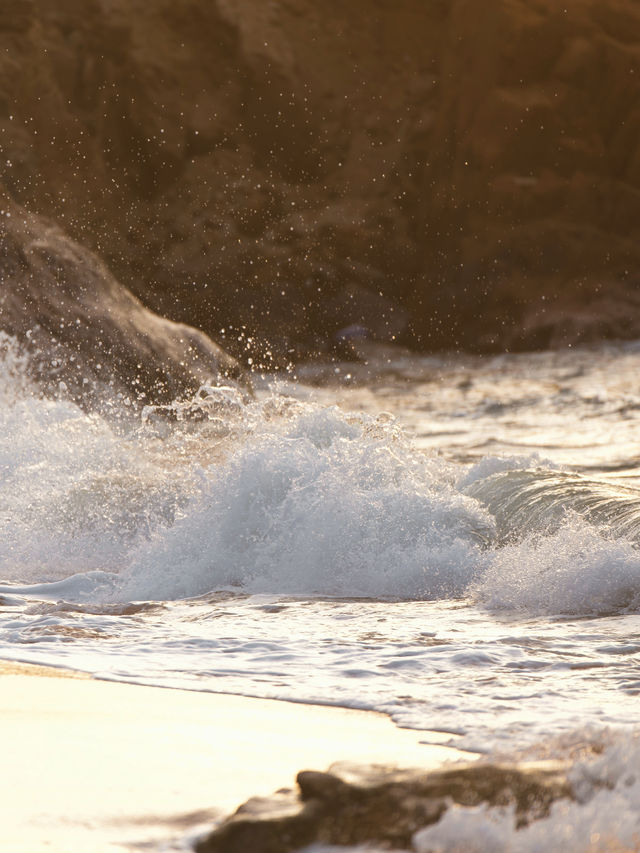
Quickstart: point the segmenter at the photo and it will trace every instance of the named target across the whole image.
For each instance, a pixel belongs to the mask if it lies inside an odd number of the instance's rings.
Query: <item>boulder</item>
[[[0,328],[6,342],[13,337],[27,353],[32,376],[48,391],[61,390],[84,403],[121,393],[134,406],[171,399],[197,389],[198,385],[241,375],[237,363],[203,333],[186,325],[174,323],[153,313],[117,281],[96,255],[76,242],[54,223],[26,211],[5,193],[0,193]]]
[[[486,803],[491,806],[513,805],[519,825],[546,815],[552,803],[559,798],[572,796],[562,765],[552,762],[535,764],[505,765],[480,763],[457,765],[429,773],[380,767],[357,768],[336,764],[329,772],[303,771],[297,777],[298,791],[284,790],[269,798],[254,798],[243,805],[211,833],[195,844],[196,853],[289,853],[312,843],[335,845],[379,844],[383,848],[410,848],[413,835],[420,829],[436,822],[452,802],[470,806]]]

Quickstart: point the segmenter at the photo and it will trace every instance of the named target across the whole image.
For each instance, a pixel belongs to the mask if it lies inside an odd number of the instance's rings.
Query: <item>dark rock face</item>
[[[72,240],[58,226],[27,212],[4,195],[0,195],[0,329],[18,340],[29,353],[33,375],[49,390],[57,388],[61,382],[72,396],[86,403],[105,392],[125,394],[134,405],[154,400],[173,399],[205,382],[239,374],[237,364],[200,331],[159,317],[147,309],[112,276],[98,257]]]
[[[415,771],[400,771],[374,767],[367,770],[355,770],[337,766],[329,773],[306,771],[297,774],[299,792],[283,791],[270,798],[250,800],[206,838],[195,845],[198,853],[289,853],[313,842],[342,845],[372,843],[399,848],[410,848],[414,832],[439,820],[451,802],[472,806],[484,803],[491,805],[514,805],[521,824],[546,815],[553,800],[570,796],[570,788],[559,765],[513,766],[473,764],[458,766],[426,774]]]
[[[122,281],[153,308],[177,320],[192,322],[243,354],[248,342],[255,362],[328,351],[339,329],[362,324],[378,339],[395,339],[413,347],[520,348],[640,334],[640,107],[640,6],[631,0],[486,0],[480,13],[474,0],[355,0],[351,2],[188,0],[6,0],[0,20],[0,177],[23,204],[62,223],[72,236],[98,253]]]

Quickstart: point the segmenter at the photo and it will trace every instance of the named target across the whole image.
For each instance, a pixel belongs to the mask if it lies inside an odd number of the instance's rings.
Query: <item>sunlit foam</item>
[[[632,534],[640,520],[640,496],[635,492],[550,470],[537,456],[487,457],[472,466],[455,465],[416,451],[392,417],[347,413],[335,407],[303,402],[272,392],[247,401],[237,390],[204,386],[193,399],[145,410],[141,419],[122,423],[84,412],[70,400],[42,398],[28,382],[26,358],[6,335],[0,342],[0,480],[0,573],[15,584],[42,584],[91,573],[95,583],[68,582],[63,594],[85,600],[93,595],[110,600],[171,599],[201,595],[214,590],[378,598],[427,599],[471,596],[481,606],[530,613],[607,613],[640,608],[640,558]]]
[[[523,541],[494,550],[490,565],[483,577],[473,588],[473,594],[478,602],[490,608],[508,610],[530,615],[555,613],[594,615],[637,610],[640,606],[640,550],[628,540],[609,538],[576,515],[569,515],[560,529],[549,535],[530,534]]]
[[[637,769],[640,753],[639,733],[636,729],[633,733],[612,733],[595,736],[594,751],[588,751],[595,735],[590,731],[578,732],[584,757],[576,761],[568,774],[573,796],[569,799],[560,799],[553,803],[547,815],[522,825],[516,818],[514,806],[492,807],[485,804],[471,807],[452,805],[438,823],[417,832],[413,840],[417,853],[484,853],[487,849],[499,853],[540,853],[544,851],[561,849],[567,853],[595,853],[607,851],[637,850],[640,833],[640,780]]]
[[[123,594],[131,598],[193,596],[219,587],[233,587],[252,592],[282,592],[357,596],[438,597],[459,595],[484,564],[482,544],[493,531],[490,517],[477,502],[458,492],[449,482],[447,466],[412,452],[394,430],[365,417],[347,416],[338,410],[306,407],[280,424],[262,423],[259,430],[235,447],[233,457],[221,466],[208,470],[204,492],[190,502],[183,518],[138,548],[123,578]]]

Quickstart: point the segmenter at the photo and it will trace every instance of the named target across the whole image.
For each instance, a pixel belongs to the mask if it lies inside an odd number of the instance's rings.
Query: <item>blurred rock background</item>
[[[149,307],[171,319],[194,324],[234,354],[266,365],[331,353],[340,329],[363,326],[374,339],[422,350],[457,349],[492,351],[555,346],[610,337],[640,337],[640,4],[630,0],[353,0],[71,0],[0,0],[0,185],[21,206],[50,219],[103,260],[117,278]]]

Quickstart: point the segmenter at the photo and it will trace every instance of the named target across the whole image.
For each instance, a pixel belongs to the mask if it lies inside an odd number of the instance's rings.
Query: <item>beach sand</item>
[[[279,788],[293,786],[296,772],[302,769],[326,769],[334,760],[433,768],[447,761],[471,756],[436,742],[449,736],[399,729],[384,715],[344,709],[100,681],[72,671],[0,661],[0,730],[2,734],[2,791],[0,797],[0,835],[5,853],[60,853],[183,849],[184,838],[207,828],[251,796],[269,794]]]

